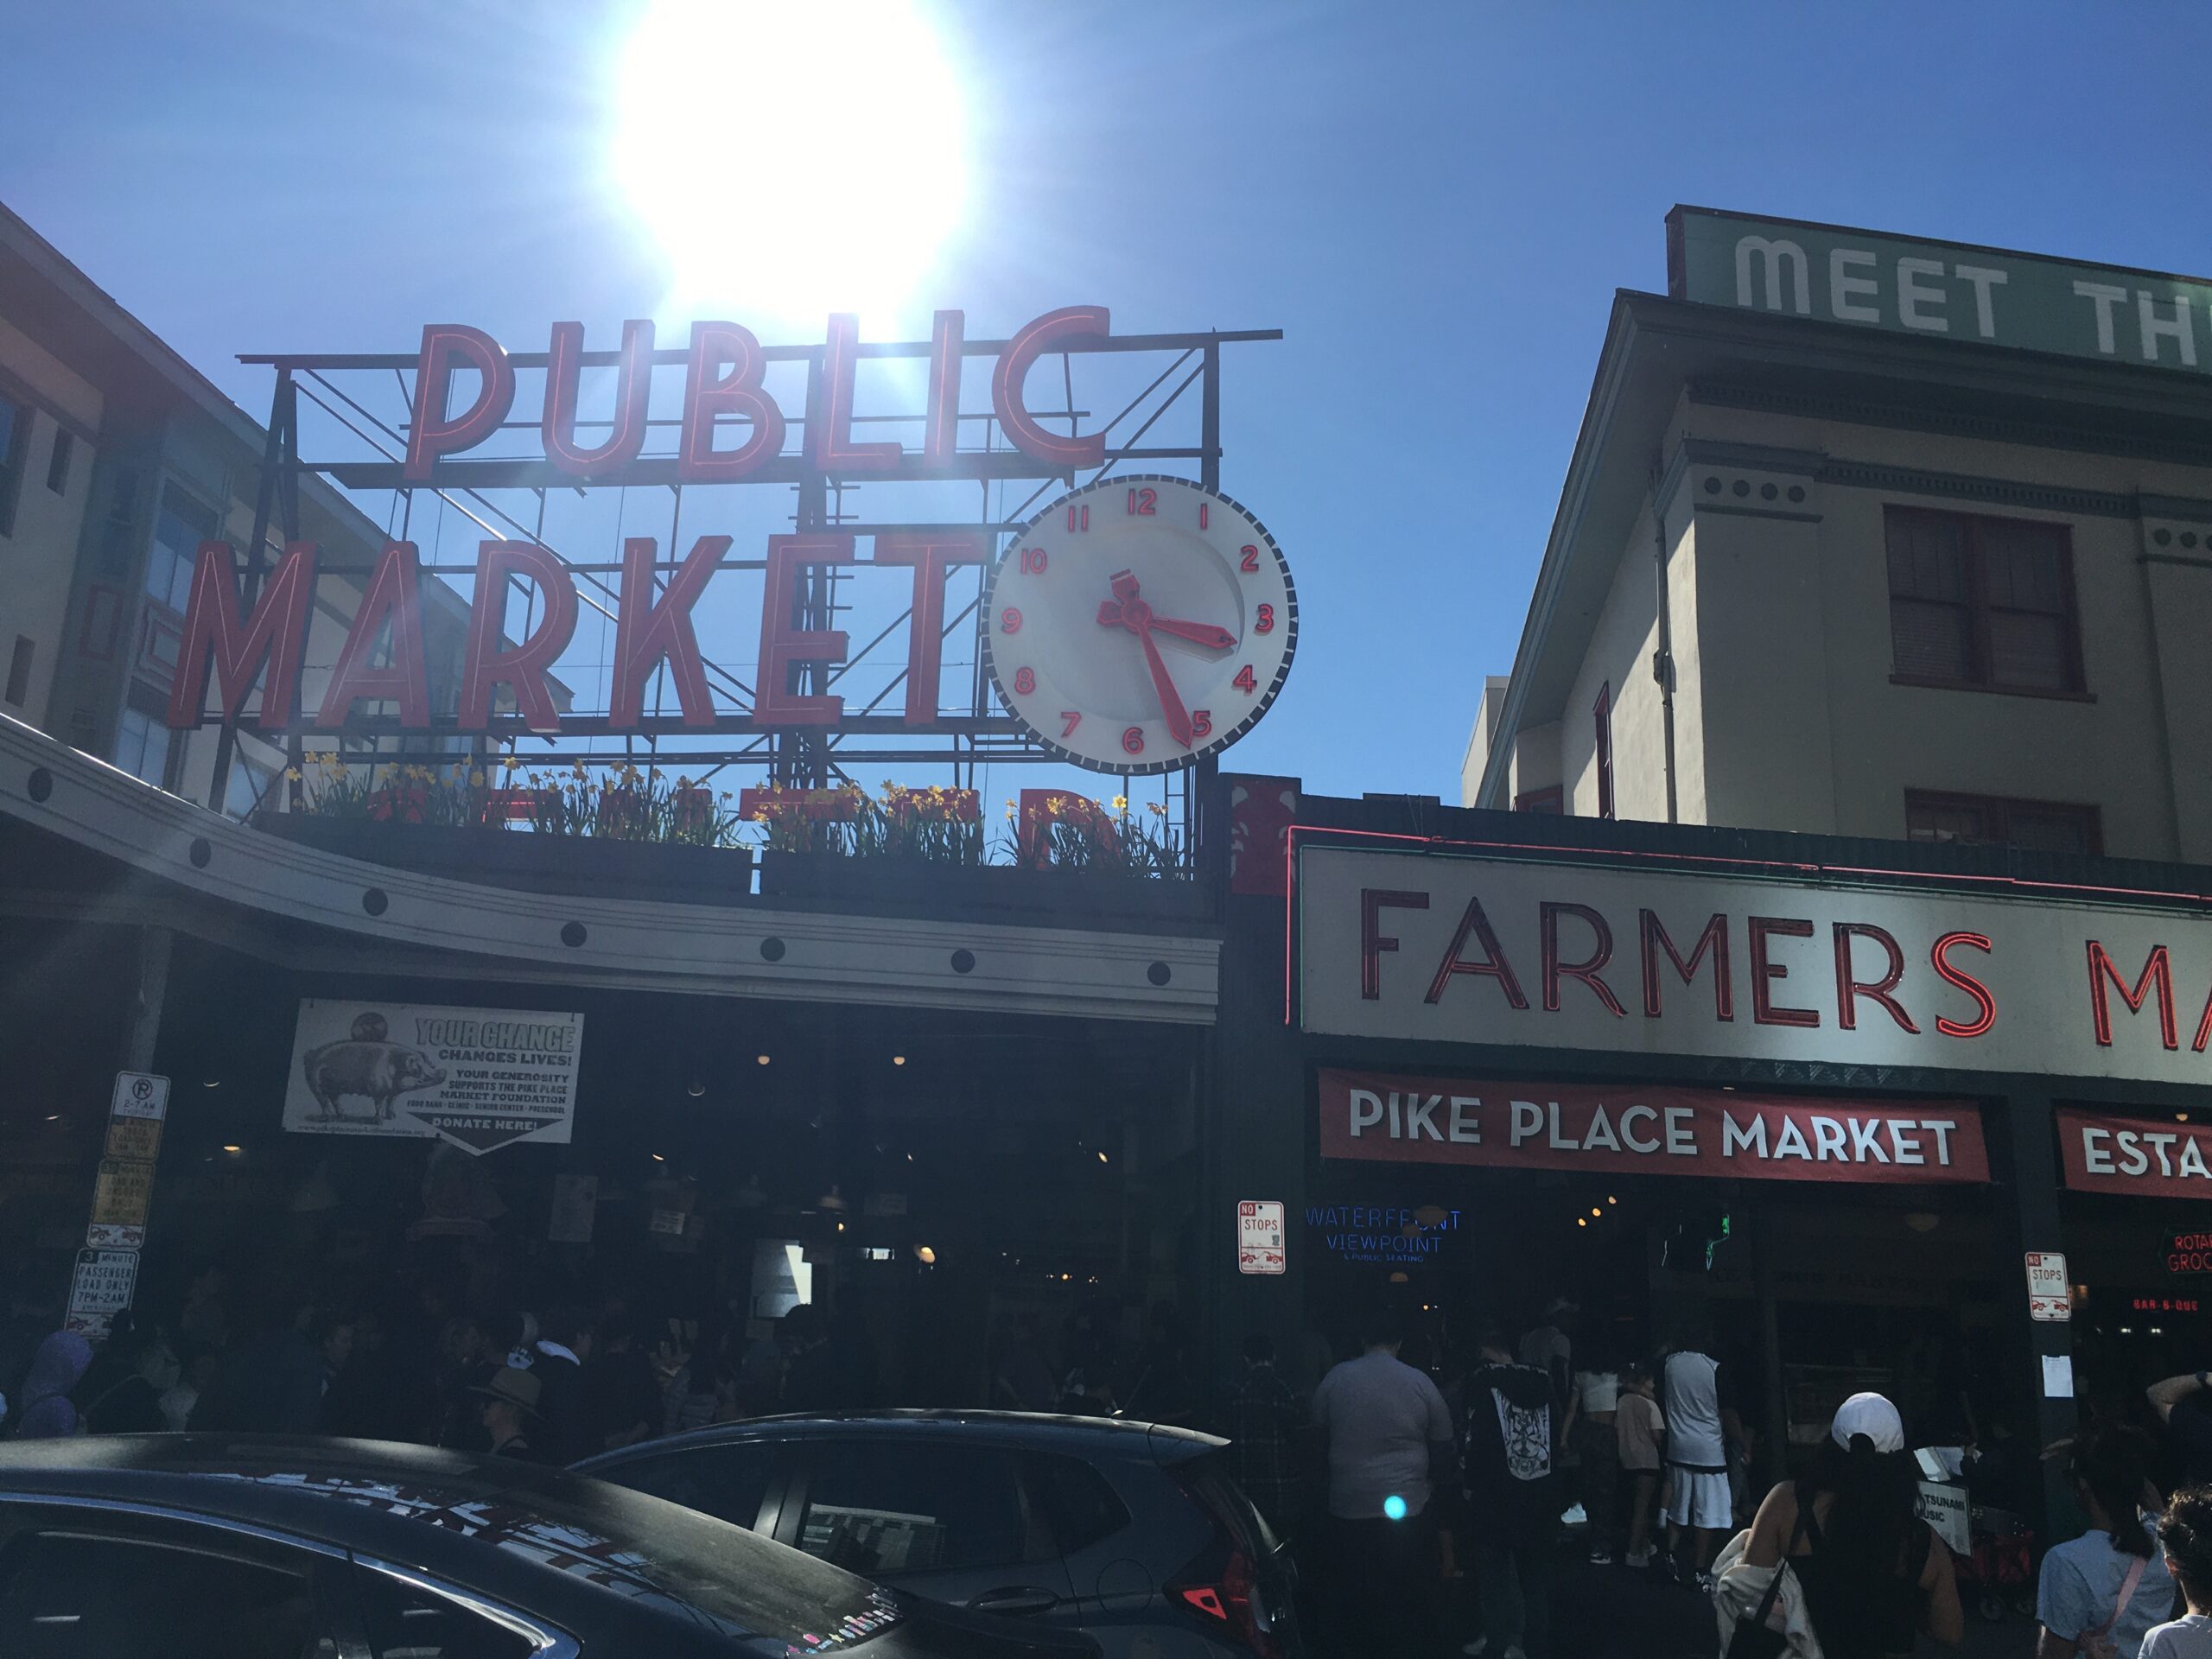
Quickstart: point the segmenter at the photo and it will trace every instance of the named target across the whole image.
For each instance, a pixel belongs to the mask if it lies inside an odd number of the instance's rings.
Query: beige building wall
[[[2212,714],[2201,690],[2212,667],[2212,470],[1694,405],[1682,426],[1692,454],[1729,454],[1680,466],[1669,514],[1686,518],[1671,556],[1678,807],[1683,822],[1886,837],[1903,836],[1907,789],[2096,805],[2109,855],[2212,860]],[[2079,698],[1893,684],[1884,507],[1892,505],[2066,524],[2070,533],[2086,690]],[[1616,774],[1621,817],[1656,817],[1643,781],[1656,767],[1662,739],[1643,711],[1656,692],[1646,672],[1631,715],[1620,667],[1633,650],[1649,651],[1634,594],[1649,588],[1649,549],[1627,549],[1562,721],[1572,811],[1595,811],[1586,710],[1599,681],[1614,677]]]
[[[18,404],[27,429],[11,531],[0,539],[0,713],[45,728],[48,706],[95,458],[103,402],[100,393],[14,327],[0,320],[0,394]],[[57,433],[67,429],[72,445],[62,492],[48,487]],[[22,702],[6,701],[3,692],[21,652],[28,671]]]
[[[1602,690],[1609,694],[1615,817],[1665,821],[1666,815],[1661,686],[1652,667],[1658,644],[1657,573],[1653,523],[1648,504],[1639,514],[1622,550],[1587,652],[1559,723],[1567,811],[1579,817],[1599,816],[1595,708]]]

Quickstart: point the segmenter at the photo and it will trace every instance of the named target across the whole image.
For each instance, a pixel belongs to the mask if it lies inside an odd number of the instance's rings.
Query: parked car
[[[1183,1429],[1117,1421],[1003,1413],[900,1411],[751,1420],[628,1447],[586,1459],[580,1471],[699,1510],[871,1579],[938,1599],[1089,1633],[1111,1659],[1237,1655],[1297,1659],[1303,1652],[1294,1614],[1294,1578],[1289,1555],[1227,1471],[1223,1440]]]
[[[196,1434],[12,1442],[0,1449],[0,1651],[13,1659],[108,1659],[128,1653],[191,1659],[702,1659],[850,1654],[861,1659],[1069,1659],[1096,1647],[1009,1622],[922,1604],[758,1535],[632,1490],[517,1463],[379,1443]]]

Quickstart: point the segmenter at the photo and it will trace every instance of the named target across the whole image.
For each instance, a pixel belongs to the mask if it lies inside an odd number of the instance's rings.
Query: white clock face
[[[1287,674],[1298,632],[1295,598],[1286,562],[1265,528],[1238,504],[1181,478],[1110,477],[1065,496],[1023,527],[995,565],[986,595],[985,658],[1003,702],[1048,748],[1084,767],[1113,772],[1160,772],[1185,766],[1230,743],[1264,714]]]

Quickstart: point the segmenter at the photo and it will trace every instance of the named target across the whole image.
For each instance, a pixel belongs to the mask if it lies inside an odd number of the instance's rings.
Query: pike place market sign
[[[1912,239],[1857,229],[1676,207],[1668,218],[1669,287],[1672,297],[1919,336],[2012,346],[2106,361],[2212,374],[2212,282],[2131,269],[2078,264],[2044,257],[1951,243]]]
[[[2212,1081],[2212,906],[2175,899],[2168,908],[2078,901],[2063,893],[2003,898],[1855,878],[1852,885],[1677,873],[1656,864],[1602,865],[1376,849],[1309,840],[1295,850],[1296,1017],[1306,1031],[1374,1039],[1689,1056],[1951,1069],[2177,1083]]]

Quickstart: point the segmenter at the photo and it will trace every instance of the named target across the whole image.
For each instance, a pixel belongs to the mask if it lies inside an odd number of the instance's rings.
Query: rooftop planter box
[[[911,858],[768,849],[760,855],[760,902],[766,905],[932,917],[954,910],[981,917],[994,912],[1023,922],[1076,927],[1207,920],[1213,913],[1210,887],[1202,881],[1096,871],[995,864],[967,865]]]
[[[752,903],[753,857],[750,849],[551,834],[495,828],[457,827],[289,813],[256,817],[256,828],[315,849],[429,875],[523,891],[575,896],[731,906]]]

